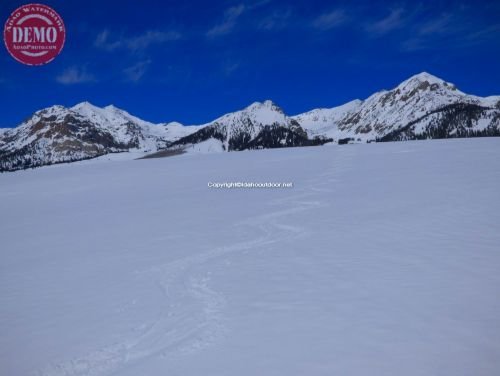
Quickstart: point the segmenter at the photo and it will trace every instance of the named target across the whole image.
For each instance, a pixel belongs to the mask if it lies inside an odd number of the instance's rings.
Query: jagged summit
[[[403,83],[411,81],[417,81],[424,82],[426,81],[430,83],[437,83],[441,84],[446,82],[444,80],[436,76],[424,71],[424,72],[419,73],[412,76],[403,82]]]
[[[108,108],[109,106],[102,108],[95,105],[88,101],[85,101],[78,103],[70,108],[71,110],[79,112],[82,111],[90,111],[97,112],[101,113],[111,109],[112,108]]]
[[[396,87],[402,90],[411,90],[415,89],[426,90],[430,89],[431,90],[439,88],[444,87],[449,90],[457,90],[455,85],[444,80],[440,78],[426,72],[422,72],[415,75],[404,81]]]
[[[89,108],[99,108],[91,103],[92,102],[87,101],[82,101],[71,107],[71,109]]]
[[[33,114],[45,114],[57,112],[66,111],[69,109],[64,106],[60,105],[54,105],[52,106],[38,110]]]
[[[282,109],[276,103],[271,100],[266,100],[262,102],[257,101],[251,104],[244,109],[244,110],[251,111],[256,111],[267,110],[274,111],[282,113],[284,113]]]

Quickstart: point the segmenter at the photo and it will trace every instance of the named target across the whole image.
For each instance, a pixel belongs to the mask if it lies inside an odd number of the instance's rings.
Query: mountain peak
[[[262,102],[255,102],[244,109],[247,110],[253,111],[265,109],[278,112],[283,114],[283,110],[271,100],[266,100]]]
[[[64,114],[68,109],[65,107],[61,105],[54,105],[50,107],[48,107],[37,111],[32,115],[35,116],[40,116],[44,117],[51,116],[63,116]]]
[[[430,86],[437,87],[446,87],[452,90],[457,90],[454,84],[447,82],[442,79],[431,74],[426,72],[422,72],[412,76],[398,85],[398,88],[406,90],[411,89],[425,89]]]
[[[76,111],[84,110],[91,111],[101,110],[102,109],[98,107],[87,101],[84,101],[77,104],[70,108],[71,110]]]
[[[423,71],[423,72],[413,75],[407,80],[417,80],[421,82],[428,81],[426,82],[435,83],[444,83],[445,81],[436,76],[433,75],[427,72]]]
[[[49,107],[48,107],[38,111],[36,112],[50,112],[60,110],[64,110],[67,108],[62,105],[54,105]]]

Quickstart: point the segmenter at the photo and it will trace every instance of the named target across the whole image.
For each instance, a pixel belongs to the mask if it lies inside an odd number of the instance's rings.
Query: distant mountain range
[[[188,152],[215,152],[284,147],[320,145],[329,142],[353,142],[396,141],[422,139],[489,136],[500,136],[500,95],[483,98],[461,92],[454,85],[427,73],[421,73],[410,78],[391,90],[385,90],[375,93],[365,100],[355,100],[341,106],[328,109],[317,109],[294,116],[288,116],[273,101],[257,102],[242,110],[227,114],[209,123],[195,126],[185,126],[176,122],[155,124],[136,118],[125,111],[112,106],[100,108],[85,101],[71,108],[55,106],[38,111],[16,128],[0,130],[0,172],[82,160],[116,152],[141,151],[146,155],[165,150]]]

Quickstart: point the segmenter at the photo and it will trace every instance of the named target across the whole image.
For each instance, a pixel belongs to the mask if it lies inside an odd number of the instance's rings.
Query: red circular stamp
[[[6,48],[13,58],[24,64],[31,65],[41,65],[46,64],[53,60],[62,50],[65,42],[66,33],[64,24],[62,18],[51,8],[45,5],[39,4],[27,4],[16,9],[7,20],[4,27],[4,40]]]

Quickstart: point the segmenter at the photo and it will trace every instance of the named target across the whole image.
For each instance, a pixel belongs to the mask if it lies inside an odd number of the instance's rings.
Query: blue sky
[[[272,99],[291,115],[317,107],[332,107],[356,98],[363,99],[375,91],[392,87],[413,74],[427,71],[455,84],[463,91],[483,96],[500,94],[500,2],[398,1],[281,1],[277,0],[233,1],[172,1],[168,0],[114,1],[45,0],[41,2],[53,7],[64,19],[67,31],[66,45],[62,53],[50,64],[39,67],[23,66],[10,57],[3,46],[0,55],[0,126],[14,126],[37,110],[55,104],[70,106],[85,100],[100,106],[114,104],[146,120],[160,122],[176,120],[186,124],[205,123],[222,114],[242,108],[256,100]],[[30,1],[1,0],[0,19],[4,22],[13,9]]]

